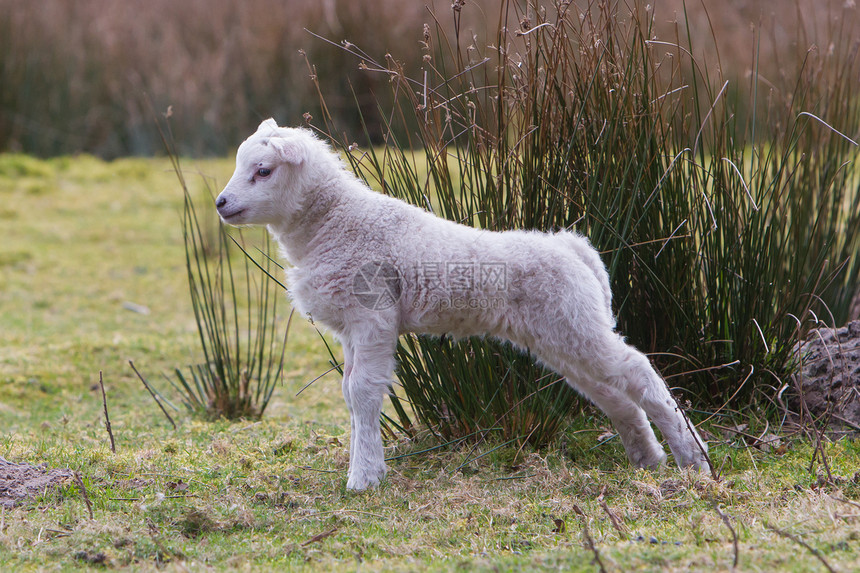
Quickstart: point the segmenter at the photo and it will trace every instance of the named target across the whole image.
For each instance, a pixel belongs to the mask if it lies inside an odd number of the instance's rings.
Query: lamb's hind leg
[[[608,416],[622,443],[629,460],[635,467],[656,468],[664,464],[667,457],[663,448],[658,441],[643,409],[630,399],[624,392],[613,386],[606,384],[599,384],[580,379],[575,383],[568,379],[568,383],[592,401]]]
[[[604,373],[607,382],[626,394],[630,399],[641,407],[663,434],[679,466],[684,467],[690,466],[703,470],[707,468],[706,445],[676,403],[663,380],[655,371],[645,355],[628,345],[617,334],[607,336],[604,355],[595,366]]]

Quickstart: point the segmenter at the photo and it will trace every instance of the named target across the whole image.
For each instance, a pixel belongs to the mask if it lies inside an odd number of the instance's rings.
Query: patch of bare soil
[[[60,484],[73,477],[73,472],[69,469],[47,469],[46,464],[35,466],[24,463],[14,463],[0,457],[0,507],[11,508],[26,499],[34,496]]]
[[[860,320],[856,320],[843,327],[836,329],[826,328],[814,330],[801,345],[800,350],[803,361],[802,371],[798,375],[801,381],[802,397],[810,413],[817,418],[828,418],[835,425],[849,426],[855,430],[860,430]],[[800,405],[800,396],[795,396],[796,405]]]

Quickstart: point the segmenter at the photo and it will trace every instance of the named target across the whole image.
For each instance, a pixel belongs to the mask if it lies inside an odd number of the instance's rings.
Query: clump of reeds
[[[182,402],[192,414],[211,419],[256,419],[262,416],[282,375],[292,313],[284,328],[278,312],[278,302],[281,284],[273,276],[274,267],[278,266],[271,255],[270,240],[265,230],[261,231],[257,259],[253,258],[239,240],[230,235],[222,223],[214,234],[202,227],[177,156],[168,123],[168,130],[158,127],[183,191],[184,201],[182,224],[189,291],[204,361],[184,369],[175,368],[174,377],[167,379],[179,393]],[[213,193],[206,180],[206,189],[213,204]],[[208,218],[215,219],[214,209],[209,209]],[[241,263],[233,260],[241,256]]]
[[[394,57],[376,63],[351,44],[345,49],[361,57],[366,70],[389,76],[395,105],[379,109],[386,121],[385,146],[349,154],[356,173],[385,192],[434,210],[440,216],[488,229],[578,229],[602,252],[611,275],[619,328],[637,347],[650,353],[672,386],[697,409],[744,408],[774,397],[797,367],[793,346],[812,324],[844,320],[860,271],[855,255],[860,244],[860,200],[857,189],[857,147],[851,136],[860,124],[860,100],[850,94],[859,67],[855,47],[838,28],[829,54],[811,50],[777,85],[758,75],[758,60],[752,55],[752,74],[742,83],[701,66],[682,19],[671,37],[655,37],[651,6],[595,1],[581,8],[570,2],[505,2],[498,16],[496,40],[481,46],[458,25],[469,4],[454,2],[453,30],[432,21],[424,28],[424,63],[420,69],[408,69]],[[401,386],[418,419],[445,436],[502,428],[522,438],[548,440],[558,426],[549,424],[559,405],[558,384],[543,384],[552,379],[506,345],[478,338],[456,343],[421,337],[404,339],[398,350]],[[322,131],[343,133],[331,116],[321,117]],[[395,397],[403,427],[413,422]],[[351,138],[339,141],[345,151],[354,149]]]
[[[218,226],[216,245],[209,245],[201,229],[192,199],[186,189],[183,216],[183,230],[189,288],[204,362],[174,371],[176,378],[171,380],[189,411],[210,418],[258,418],[263,415],[282,373],[289,328],[289,321],[283,336],[279,336],[278,298],[282,295],[269,278],[274,270],[267,233],[262,233],[263,247],[259,250],[261,262],[251,262],[250,256],[228,233],[222,224]],[[232,260],[239,251],[243,253],[241,264]]]

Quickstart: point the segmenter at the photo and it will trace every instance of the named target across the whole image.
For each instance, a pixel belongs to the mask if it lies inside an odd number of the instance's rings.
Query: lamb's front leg
[[[348,340],[341,340],[344,354],[343,369],[342,391],[350,415],[351,431],[350,436],[355,435],[355,418],[352,413],[350,393],[350,380],[353,363],[353,352]],[[350,460],[352,457],[352,448],[353,442],[351,438],[350,443]]]
[[[384,397],[392,381],[394,365],[394,345],[390,343],[383,344],[356,344],[351,346],[352,365],[347,364],[348,374],[345,378],[344,394],[350,411],[352,432],[350,443],[350,459],[347,489],[362,490],[378,485],[388,471],[385,463],[379,421]]]

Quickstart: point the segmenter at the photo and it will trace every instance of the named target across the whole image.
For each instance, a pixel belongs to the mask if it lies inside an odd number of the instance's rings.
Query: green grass
[[[54,407],[58,398],[80,399],[98,379],[98,370],[103,370],[107,386],[138,390],[139,383],[126,363],[130,358],[152,380],[174,368],[201,362],[196,327],[188,293],[182,232],[182,195],[168,160],[120,160],[109,164],[90,157],[64,158],[39,162],[44,174],[9,177],[7,165],[22,161],[21,156],[0,156],[0,201],[8,212],[0,253],[0,314],[3,326],[0,339],[4,404],[27,419],[35,400]],[[229,161],[203,161],[186,164],[190,191],[200,198],[208,195],[199,172],[225,182],[234,166]],[[296,357],[291,357],[289,368],[316,371],[328,363],[322,356],[308,364],[307,349],[317,346],[318,334],[310,327],[300,323],[293,343]],[[149,315],[126,310],[125,302],[147,307]],[[213,230],[217,224],[217,218],[206,210]],[[32,193],[34,185],[45,190]]]
[[[712,441],[713,460],[724,469],[721,482],[668,469],[654,473],[629,469],[618,441],[608,436],[606,419],[586,409],[544,450],[499,446],[499,440],[420,452],[439,445],[429,434],[410,441],[401,436],[386,442],[392,472],[379,490],[358,495],[345,491],[349,425],[336,374],[329,374],[296,397],[301,386],[329,368],[328,355],[313,326],[295,317],[287,353],[285,374],[262,421],[202,422],[177,409],[178,430],[173,430],[126,365],[129,358],[178,405],[160,374],[201,360],[187,284],[181,227],[182,194],[167,160],[121,160],[109,164],[86,156],[43,161],[0,155],[0,195],[5,231],[0,251],[0,457],[79,471],[94,510],[91,519],[80,491],[72,482],[0,515],[0,571],[78,570],[82,567],[145,570],[358,570],[598,570],[581,532],[584,522],[607,570],[730,570],[733,554],[731,534],[711,505],[716,500],[739,534],[739,570],[817,571],[821,563],[803,547],[764,528],[766,523],[803,538],[839,571],[860,568],[860,477],[860,444],[846,438],[827,447],[835,483],[823,483],[808,441],[787,437],[785,453],[765,453],[735,441]],[[191,192],[202,198],[206,190],[196,170],[223,184],[233,169],[230,160],[185,162]],[[110,453],[97,383],[100,369],[104,375],[117,453]],[[125,310],[125,301],[148,307],[149,315]],[[615,529],[600,501],[617,516],[623,532]]]

